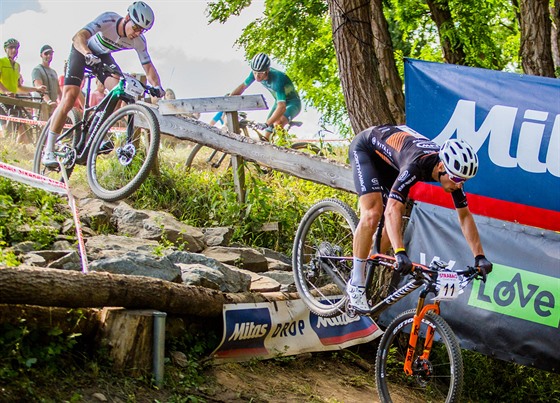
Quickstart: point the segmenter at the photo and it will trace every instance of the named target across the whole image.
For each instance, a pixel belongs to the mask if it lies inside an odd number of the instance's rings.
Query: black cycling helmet
[[[10,46],[14,46],[19,48],[20,44],[19,41],[13,38],[10,38],[4,42],[4,49]]]
[[[264,53],[260,53],[253,57],[253,58],[251,62],[251,69],[254,71],[258,72],[262,72],[267,71],[270,67],[271,61],[270,63],[270,58]]]

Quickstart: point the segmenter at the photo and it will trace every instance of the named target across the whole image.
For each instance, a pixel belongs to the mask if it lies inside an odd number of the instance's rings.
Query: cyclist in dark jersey
[[[75,34],[73,38],[73,43],[64,80],[64,86],[62,92],[62,99],[53,114],[48,137],[43,158],[43,164],[47,166],[54,166],[58,165],[53,152],[55,139],[61,132],[67,116],[79,95],[86,65],[93,67],[101,62],[111,65],[116,65],[111,53],[122,50],[134,49],[137,53],[148,80],[151,85],[158,88],[160,98],[164,96],[166,92],[162,89],[159,75],[147,51],[147,43],[143,33],[152,28],[154,21],[154,12],[144,1],[136,1],[128,7],[127,14],[124,18],[113,12],[106,12],[100,15]],[[104,72],[98,72],[97,76],[107,89],[111,89],[118,83],[118,79]]]
[[[259,128],[265,130],[265,137],[269,139],[275,125],[283,127],[291,121],[301,112],[301,101],[293,83],[285,73],[270,67],[270,58],[265,53],[259,53],[251,60],[251,72],[244,82],[231,92],[231,95],[240,95],[255,81],[260,82],[273,95],[275,102],[269,114],[265,123]]]
[[[484,278],[492,269],[492,264],[486,259],[475,221],[469,209],[463,185],[466,180],[474,177],[478,169],[478,160],[476,154],[469,144],[461,140],[449,140],[441,147],[407,126],[397,126],[386,125],[371,127],[358,134],[350,144],[349,157],[353,172],[356,190],[359,196],[360,220],[354,236],[354,263],[351,278],[347,286],[350,303],[358,312],[367,312],[369,308],[365,293],[365,264],[373,243],[373,236],[383,213],[385,217],[384,235],[380,247],[380,252],[386,252],[392,245],[397,261],[397,271],[404,275],[410,272],[412,264],[405,250],[401,229],[406,200],[411,187],[419,181],[428,182],[439,182],[446,193],[451,193],[462,231],[475,259],[475,266],[481,268]]]

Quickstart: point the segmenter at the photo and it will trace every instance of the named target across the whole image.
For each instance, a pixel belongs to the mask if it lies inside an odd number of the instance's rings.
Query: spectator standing
[[[98,79],[96,77],[96,86],[95,90],[91,92],[90,97],[90,106],[94,106],[100,103],[103,98],[105,97],[106,93],[106,89],[102,82]]]
[[[44,101],[53,106],[52,111],[56,105],[59,98],[59,88],[57,74],[55,70],[50,67],[53,57],[53,48],[49,45],[43,45],[40,50],[41,63],[32,70],[32,79],[34,86],[40,86],[45,85],[47,90],[43,95]]]
[[[20,65],[16,61],[18,54],[20,45],[19,41],[13,38],[10,38],[4,42],[4,49],[7,56],[3,58],[0,58],[0,92],[10,95],[14,95],[18,93],[23,93],[38,92],[42,93],[46,91],[46,86],[42,85],[35,87],[23,86],[23,79],[21,75],[21,70]]]

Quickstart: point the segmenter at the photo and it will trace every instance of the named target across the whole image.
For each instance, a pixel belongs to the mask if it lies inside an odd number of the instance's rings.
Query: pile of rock
[[[210,288],[230,293],[250,291],[259,292],[281,291],[288,292],[294,290],[291,263],[288,257],[272,250],[251,248],[230,244],[232,228],[196,228],[180,222],[169,213],[134,209],[124,202],[107,203],[97,199],[82,199],[79,203],[79,208],[90,271],[102,271],[118,274],[147,276],[165,280]],[[68,270],[82,270],[80,256],[72,235],[74,230],[70,221],[60,228],[61,235],[50,250],[40,250],[31,242],[24,242],[13,246],[13,250],[20,255],[23,262],[28,265]],[[101,228],[116,235],[98,235]]]

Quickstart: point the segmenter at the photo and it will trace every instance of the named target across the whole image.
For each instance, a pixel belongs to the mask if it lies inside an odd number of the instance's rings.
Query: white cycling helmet
[[[463,140],[457,139],[450,139],[443,144],[439,152],[439,156],[444,165],[446,172],[452,176],[461,178],[465,180],[469,179],[475,176],[478,170],[478,158],[474,150],[468,143]]]
[[[260,53],[255,56],[254,57],[251,62],[251,69],[254,71],[258,72],[262,72],[267,71],[270,67],[271,62],[269,56],[264,53]]]
[[[128,10],[127,10],[131,20],[137,25],[144,29],[149,30],[153,25],[155,17],[153,11],[145,2],[141,1],[136,1],[128,7]]]

